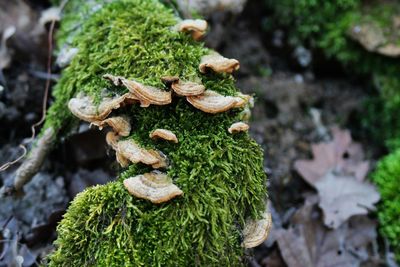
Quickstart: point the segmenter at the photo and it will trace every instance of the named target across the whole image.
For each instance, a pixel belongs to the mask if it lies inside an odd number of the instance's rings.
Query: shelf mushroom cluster
[[[124,186],[131,195],[157,203],[163,203],[183,194],[167,175],[158,170],[168,167],[168,159],[160,150],[143,148],[132,139],[120,139],[129,136],[131,129],[130,119],[125,116],[116,116],[107,118],[112,111],[121,107],[137,103],[144,108],[153,105],[169,105],[172,101],[173,95],[185,97],[192,106],[204,112],[214,114],[224,112],[234,108],[245,108],[251,100],[251,96],[242,94],[235,96],[225,96],[211,90],[207,90],[200,79],[188,81],[176,76],[167,76],[161,78],[165,85],[172,90],[167,91],[151,86],[146,85],[134,80],[109,74],[104,74],[103,78],[109,80],[116,86],[123,86],[128,89],[127,93],[120,95],[114,95],[107,91],[103,91],[99,104],[90,96],[79,94],[68,102],[69,109],[75,116],[101,128],[109,126],[113,129],[106,136],[106,141],[116,152],[116,158],[121,167],[126,167],[131,163],[143,163],[157,170],[125,179]],[[239,61],[223,57],[217,53],[202,57],[199,67],[200,74],[212,71],[219,73],[231,73],[240,67]],[[264,218],[259,222],[250,224],[245,230],[245,236],[244,246],[249,247],[248,243],[253,244],[265,239],[269,231]],[[190,33],[195,40],[199,39],[206,33],[207,23],[200,20],[183,20],[175,27],[178,31]],[[175,143],[179,142],[177,136],[171,131],[167,129],[156,129],[148,135],[153,139],[160,139]],[[249,126],[243,122],[236,122],[229,127],[228,131],[232,134],[248,130]],[[258,239],[247,243],[246,239]]]

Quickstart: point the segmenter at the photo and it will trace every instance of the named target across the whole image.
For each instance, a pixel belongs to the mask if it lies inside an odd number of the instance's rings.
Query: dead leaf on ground
[[[317,198],[308,198],[304,206],[298,210],[292,218],[292,227],[288,229],[281,229],[277,230],[277,240],[283,258],[289,267],[302,267],[306,266],[313,267],[334,267],[332,266],[349,267],[360,266],[360,264],[374,257],[371,247],[375,240],[377,235],[376,230],[376,223],[364,216],[355,217],[350,220],[337,229],[331,230],[325,227],[319,219],[320,215],[315,205],[317,202]]]
[[[325,143],[313,144],[311,146],[313,156],[313,160],[297,160],[294,165],[295,170],[300,173],[304,180],[314,187],[316,182],[322,178],[327,172],[334,171],[341,174],[354,176],[359,181],[363,181],[369,169],[369,162],[363,160],[364,156],[361,145],[352,141],[350,133],[348,130],[341,130],[335,127],[332,129],[333,141]]]
[[[313,160],[297,160],[295,163],[295,168],[305,180],[318,191],[319,199],[319,205],[324,213],[324,222],[328,227],[337,228],[351,217],[355,215],[367,214],[369,210],[373,210],[375,203],[379,201],[379,195],[374,186],[363,181],[368,171],[369,163],[363,160],[364,155],[360,144],[352,142],[349,130],[341,130],[337,128],[332,128],[333,140],[327,143],[313,144],[312,146]]]
[[[320,199],[319,206],[324,211],[324,221],[325,225],[336,229],[344,222],[354,215],[368,214],[369,211],[375,209],[374,204],[378,202],[380,198],[380,196],[374,186],[368,183],[363,183],[351,177],[342,176],[329,172],[315,184]]]

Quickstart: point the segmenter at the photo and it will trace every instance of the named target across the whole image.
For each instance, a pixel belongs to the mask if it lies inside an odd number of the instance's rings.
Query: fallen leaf
[[[352,142],[351,136],[349,130],[341,130],[336,127],[332,128],[333,140],[326,143],[312,144],[311,149],[312,147],[313,160],[297,160],[294,165],[295,170],[300,173],[304,180],[314,187],[316,182],[320,179],[327,173],[331,171],[348,175],[354,175],[357,180],[363,181],[368,171],[369,167],[368,161],[363,161],[364,154],[359,143]]]
[[[338,176],[331,172],[329,172],[315,184],[317,189],[320,201],[319,202],[319,207],[323,210],[324,216],[324,224],[332,228],[337,228],[351,217],[357,215],[368,214],[369,211],[375,209],[374,204],[378,202],[381,197],[373,185],[358,181],[352,177]]]
[[[350,267],[358,266],[371,258],[371,254],[370,247],[376,239],[376,223],[364,216],[354,217],[337,229],[333,230],[328,229],[319,221],[320,213],[316,208],[317,198],[309,198],[303,207],[298,210],[292,218],[292,226],[288,229],[283,229],[277,230],[277,240],[283,259],[289,267],[340,267]]]
[[[337,128],[332,128],[333,138],[331,142],[316,144],[312,145],[313,160],[296,160],[294,167],[306,181],[318,191],[319,201],[319,205],[324,213],[324,222],[328,227],[337,228],[351,217],[355,215],[367,214],[369,210],[374,210],[374,204],[379,201],[380,196],[375,187],[368,183],[364,182],[365,177],[369,169],[369,165],[368,161],[363,161],[364,156],[361,145],[352,141],[349,130],[341,130]]]

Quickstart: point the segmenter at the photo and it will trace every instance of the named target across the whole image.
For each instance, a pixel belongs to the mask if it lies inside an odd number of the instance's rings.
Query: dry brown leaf
[[[368,161],[363,161],[364,156],[360,144],[352,142],[351,136],[349,130],[341,130],[337,128],[332,128],[333,137],[333,141],[326,143],[312,144],[312,148],[313,160],[297,160],[294,165],[294,167],[309,184],[315,187],[315,183],[327,173],[333,170],[344,175],[353,175],[358,181],[363,181],[368,171],[369,165]]]
[[[277,240],[282,256],[288,267],[351,267],[358,266],[370,258],[370,248],[373,242],[376,242],[376,223],[364,216],[360,216],[354,217],[337,229],[331,231],[321,223],[319,219],[319,213],[315,206],[316,200],[308,199],[303,207],[296,212],[292,219],[292,226],[288,229],[282,229],[276,230]]]
[[[352,142],[350,132],[346,130],[340,130],[337,128],[332,128],[333,138],[332,142],[312,145],[313,160],[299,160],[295,162],[295,168],[307,182],[315,188],[318,192],[320,199],[319,205],[324,213],[324,222],[328,227],[337,228],[352,216],[356,215],[365,214],[374,209],[374,205],[379,199],[379,194],[373,186],[365,182],[364,179],[368,171],[369,163],[363,160],[363,153],[360,145]]]
[[[337,228],[351,217],[357,215],[368,214],[369,211],[375,209],[374,204],[378,202],[381,197],[374,186],[368,183],[357,181],[354,177],[338,176],[332,173],[327,173],[324,177],[319,180],[315,185],[319,195],[320,200],[319,205],[324,214],[324,224],[332,228]]]

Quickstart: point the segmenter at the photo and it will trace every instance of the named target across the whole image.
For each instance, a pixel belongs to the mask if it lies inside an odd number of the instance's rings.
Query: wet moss
[[[76,197],[59,226],[55,252],[49,258],[49,266],[243,266],[244,249],[240,246],[242,238],[241,233],[245,219],[249,217],[258,218],[265,209],[266,188],[262,149],[245,133],[230,135],[227,130],[232,123],[240,120],[240,109],[235,109],[216,115],[206,114],[194,108],[183,98],[174,96],[172,104],[165,106],[153,106],[142,108],[136,104],[116,111],[130,117],[133,128],[130,137],[144,147],[160,150],[167,156],[170,164],[165,171],[185,194],[165,204],[156,205],[128,194],[122,183],[122,179],[150,171],[149,167],[136,163],[123,171],[117,181],[101,186],[90,188]],[[71,63],[65,70],[55,92],[55,102],[49,112],[47,125],[65,127],[67,121],[76,121],[66,107],[68,100],[80,91],[98,98],[104,87],[114,94],[123,90],[100,78],[107,73],[132,78],[146,84],[166,89],[159,78],[166,75],[177,75],[185,79],[200,77],[207,88],[225,95],[236,95],[237,91],[232,76],[212,73],[204,75],[199,72],[198,67],[201,57],[211,51],[201,43],[195,42],[188,35],[171,30],[178,20],[169,8],[154,0],[122,0],[100,5],[93,13],[93,3],[99,4],[104,1],[89,1],[82,7],[77,4],[83,1],[70,0],[71,7],[67,5],[59,36],[61,45],[66,43],[80,50]],[[179,140],[179,144],[149,139],[149,133],[158,127],[174,131]],[[86,13],[92,10],[90,17],[78,28],[71,26],[76,25],[80,8]]]

